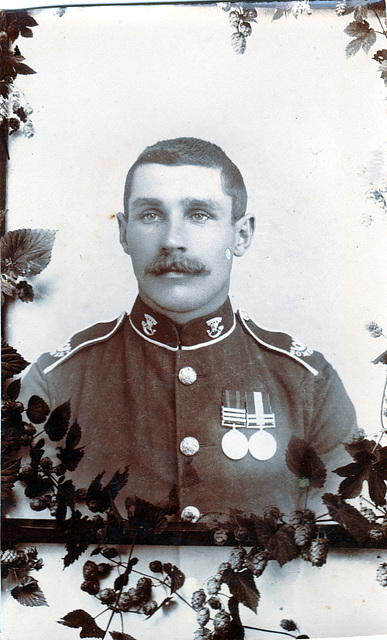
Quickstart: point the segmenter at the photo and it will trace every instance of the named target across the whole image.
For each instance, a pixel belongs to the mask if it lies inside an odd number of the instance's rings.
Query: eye
[[[157,221],[161,219],[161,213],[156,210],[148,210],[140,214],[140,218],[143,222],[148,223],[152,223]]]
[[[210,218],[211,216],[207,213],[203,211],[193,211],[189,213],[190,220],[191,219],[195,222],[200,222],[198,223],[204,222]]]

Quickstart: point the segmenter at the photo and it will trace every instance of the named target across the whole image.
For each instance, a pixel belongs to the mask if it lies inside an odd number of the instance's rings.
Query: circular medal
[[[247,454],[249,446],[246,436],[236,429],[234,428],[223,436],[222,441],[222,449],[226,456],[233,460],[238,460],[242,458]]]
[[[277,447],[276,441],[272,435],[266,431],[261,429],[253,434],[249,440],[248,447],[251,454],[255,459],[264,461],[269,459],[273,457],[276,451]]]

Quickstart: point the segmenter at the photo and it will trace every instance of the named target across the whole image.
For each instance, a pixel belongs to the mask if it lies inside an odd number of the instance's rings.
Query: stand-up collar
[[[194,349],[210,345],[223,339],[229,335],[235,327],[235,317],[229,299],[214,313],[195,319],[182,326],[176,326],[170,319],[147,306],[138,296],[130,315],[130,322],[135,331],[145,339],[151,342],[172,350],[183,349]]]

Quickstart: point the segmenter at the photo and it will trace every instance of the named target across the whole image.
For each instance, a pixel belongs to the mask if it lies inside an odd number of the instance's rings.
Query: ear
[[[119,234],[120,242],[125,252],[129,254],[129,248],[127,238],[127,225],[128,223],[127,214],[121,212],[117,213],[117,217],[119,229]]]
[[[237,257],[241,257],[247,250],[249,248],[253,238],[255,227],[255,216],[247,214],[235,222],[235,242],[233,254]]]

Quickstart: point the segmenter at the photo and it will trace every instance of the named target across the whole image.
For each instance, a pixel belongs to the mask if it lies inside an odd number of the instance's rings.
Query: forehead
[[[218,202],[220,206],[231,210],[232,200],[230,196],[225,193],[222,182],[222,174],[219,168],[206,167],[194,165],[183,165],[171,166],[152,163],[139,166],[134,173],[129,196],[129,207],[137,198],[154,198],[167,203],[191,199],[204,201],[209,200]]]

